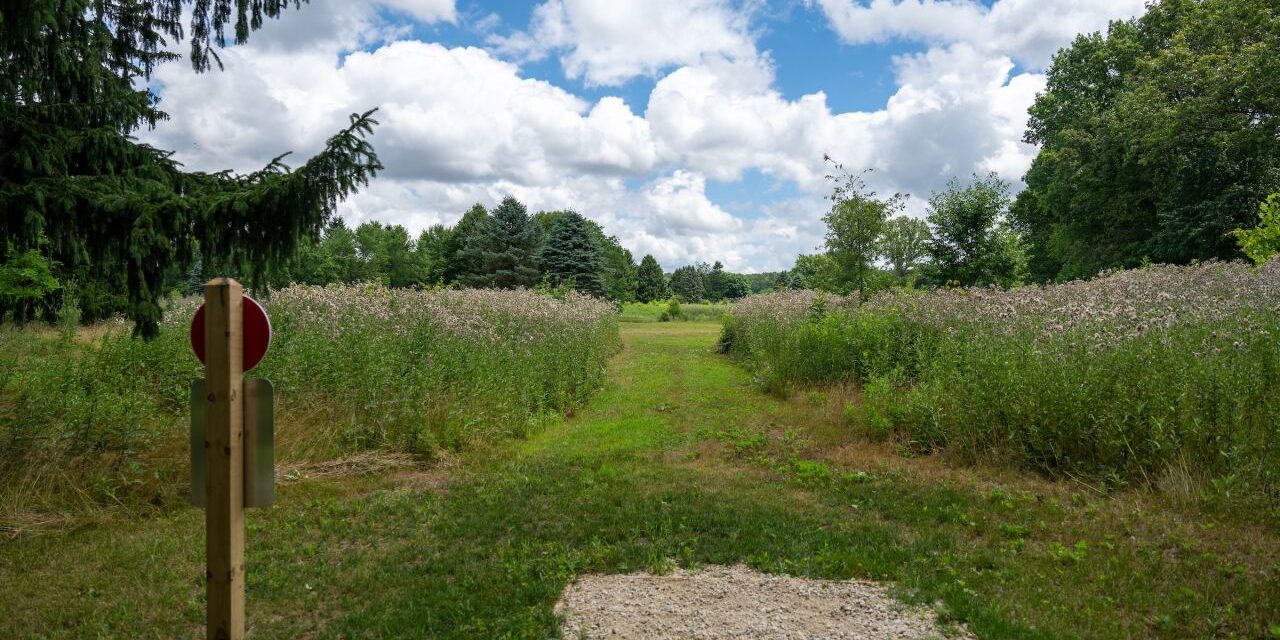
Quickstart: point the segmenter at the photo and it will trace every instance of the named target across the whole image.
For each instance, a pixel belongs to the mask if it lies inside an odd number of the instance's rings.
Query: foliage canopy
[[[1025,141],[1041,146],[1013,212],[1014,222],[1030,243],[1033,275],[1040,279],[1088,277],[1108,268],[1137,266],[1144,261],[1186,263],[1195,260],[1236,258],[1241,254],[1228,232],[1250,224],[1260,201],[1280,187],[1280,48],[1280,6],[1273,0],[1167,0],[1151,3],[1144,17],[1111,24],[1106,34],[1083,35],[1057,54],[1048,73],[1048,86],[1033,105]]]
[[[129,313],[141,335],[152,336],[157,330],[166,272],[186,272],[199,252],[206,264],[247,264],[255,284],[263,284],[269,271],[289,258],[303,239],[314,237],[339,202],[371,179],[382,167],[366,138],[375,124],[371,111],[352,115],[348,126],[328,140],[323,150],[294,170],[277,158],[251,174],[187,172],[167,152],[136,141],[130,134],[166,118],[154,93],[142,86],[158,65],[180,57],[163,47],[189,38],[191,63],[198,72],[219,64],[216,48],[228,45],[228,27],[235,43],[245,42],[251,32],[301,0],[36,0],[0,3],[0,148],[0,199],[6,205],[0,217],[0,262],[43,245],[53,260],[70,268],[92,264],[89,275],[106,274],[127,293]],[[190,27],[183,29],[184,10],[190,6]]]

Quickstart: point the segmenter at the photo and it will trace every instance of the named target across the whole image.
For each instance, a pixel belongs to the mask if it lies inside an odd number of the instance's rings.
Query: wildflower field
[[[1272,522],[1280,520],[1280,392],[1280,262],[1256,268],[1237,263],[1209,263],[1186,267],[1158,266],[1106,275],[1093,280],[1009,290],[892,291],[863,302],[802,291],[750,298],[733,305],[721,346],[746,363],[764,386],[779,391],[798,384],[851,381],[861,384],[862,400],[845,408],[849,421],[873,437],[898,439],[914,452],[942,452],[968,459],[1004,462],[1101,486],[1143,483],[1182,499],[1227,502]]]
[[[265,304],[273,323],[274,341],[263,363],[247,375],[272,379],[277,388],[277,456],[283,460],[323,460],[372,448],[430,456],[474,443],[519,436],[580,404],[601,383],[607,359],[618,349],[616,314],[610,304],[573,293],[560,300],[527,291],[463,290],[394,290],[374,285],[294,286],[274,292]],[[199,299],[177,300],[167,312],[159,337],[151,341],[130,338],[130,325],[122,321],[79,331],[0,330],[0,515],[11,518],[28,513],[76,512],[105,504],[146,505],[170,502],[186,483],[188,383],[202,374],[188,343],[188,324]]]

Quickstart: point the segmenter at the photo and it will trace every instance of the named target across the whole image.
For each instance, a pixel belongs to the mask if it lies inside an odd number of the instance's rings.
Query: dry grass
[[[828,388],[812,387],[792,393],[788,401],[799,421],[809,426],[810,440],[802,455],[807,458],[823,460],[837,468],[886,475],[924,486],[944,486],[981,495],[1012,495],[1061,506],[1063,518],[1037,543],[1043,547],[1055,542],[1066,545],[1096,535],[1099,531],[1126,532],[1122,543],[1134,546],[1158,544],[1166,548],[1171,567],[1182,554],[1211,554],[1225,570],[1244,570],[1259,578],[1274,570],[1274,559],[1280,557],[1280,533],[1263,524],[1241,520],[1226,514],[1205,513],[1199,495],[1206,480],[1191,473],[1188,466],[1171,466],[1165,475],[1153,483],[1108,492],[1074,477],[1053,478],[1008,467],[969,462],[960,464],[944,455],[911,455],[908,449],[892,441],[874,441],[856,431],[844,408],[861,400],[856,384],[839,384]]]
[[[276,471],[279,483],[285,485],[307,480],[329,479],[386,473],[397,470],[419,466],[418,458],[409,454],[377,450],[371,450],[335,459],[319,461],[286,463],[278,465]]]

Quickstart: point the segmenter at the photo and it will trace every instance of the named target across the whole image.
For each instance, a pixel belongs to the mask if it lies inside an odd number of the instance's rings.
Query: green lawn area
[[[741,563],[766,571],[808,576],[889,580],[904,601],[936,603],[946,619],[965,623],[982,638],[1273,637],[1280,633],[1280,540],[1275,531],[1181,509],[1140,491],[1102,495],[1084,486],[900,455],[855,437],[845,423],[843,404],[857,399],[852,389],[799,392],[784,400],[761,393],[745,371],[713,352],[720,325],[708,322],[623,324],[623,349],[612,362],[609,382],[581,412],[524,440],[497,443],[430,467],[404,467],[307,479],[280,486],[276,507],[248,514],[248,625],[253,638],[347,637],[548,638],[558,633],[552,604],[575,574]],[[0,638],[177,638],[203,635],[203,513],[187,508],[147,519],[111,521],[0,543]]]
[[[648,322],[660,322],[663,311],[668,309],[668,301],[656,301],[647,303],[633,302],[623,303],[619,316],[619,321],[625,323]],[[728,303],[683,303],[679,305],[684,320],[693,321],[720,321],[728,311]]]

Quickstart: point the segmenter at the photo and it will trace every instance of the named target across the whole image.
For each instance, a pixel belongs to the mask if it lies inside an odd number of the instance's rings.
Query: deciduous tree
[[[879,245],[881,255],[887,261],[899,283],[907,284],[915,271],[929,254],[931,235],[926,221],[908,216],[897,216],[886,221]]]
[[[1257,264],[1262,264],[1271,260],[1280,252],[1280,194],[1273,194],[1260,207],[1260,214],[1258,223],[1254,228],[1245,230],[1238,230],[1234,232],[1242,251]]]
[[[864,295],[876,280],[874,263],[879,256],[879,243],[887,219],[905,206],[905,196],[897,194],[886,199],[879,199],[875,192],[868,188],[862,176],[849,173],[838,163],[833,164],[838,173],[829,177],[836,185],[830,198],[834,204],[822,220],[827,226],[825,241],[827,253],[835,265],[841,284]]]
[[[1041,279],[1087,277],[1107,268],[1135,266],[1146,260],[1175,263],[1240,257],[1240,250],[1228,232],[1252,225],[1258,201],[1280,188],[1280,37],[1280,5],[1273,0],[1168,0],[1149,3],[1146,14],[1130,21],[1112,23],[1107,32],[1081,36],[1056,55],[1047,75],[1047,87],[1033,105],[1026,140],[1042,147],[1025,178],[1027,185],[1012,213],[1014,223],[1031,244],[1031,266]]]
[[[930,196],[927,220],[933,229],[930,243],[931,275],[936,284],[955,283],[964,286],[1000,285],[1011,286],[1018,283],[1025,270],[1025,260],[1017,234],[1002,223],[1010,203],[1009,185],[993,172],[984,177],[975,175],[968,185],[954,179],[949,181],[945,189]]]

